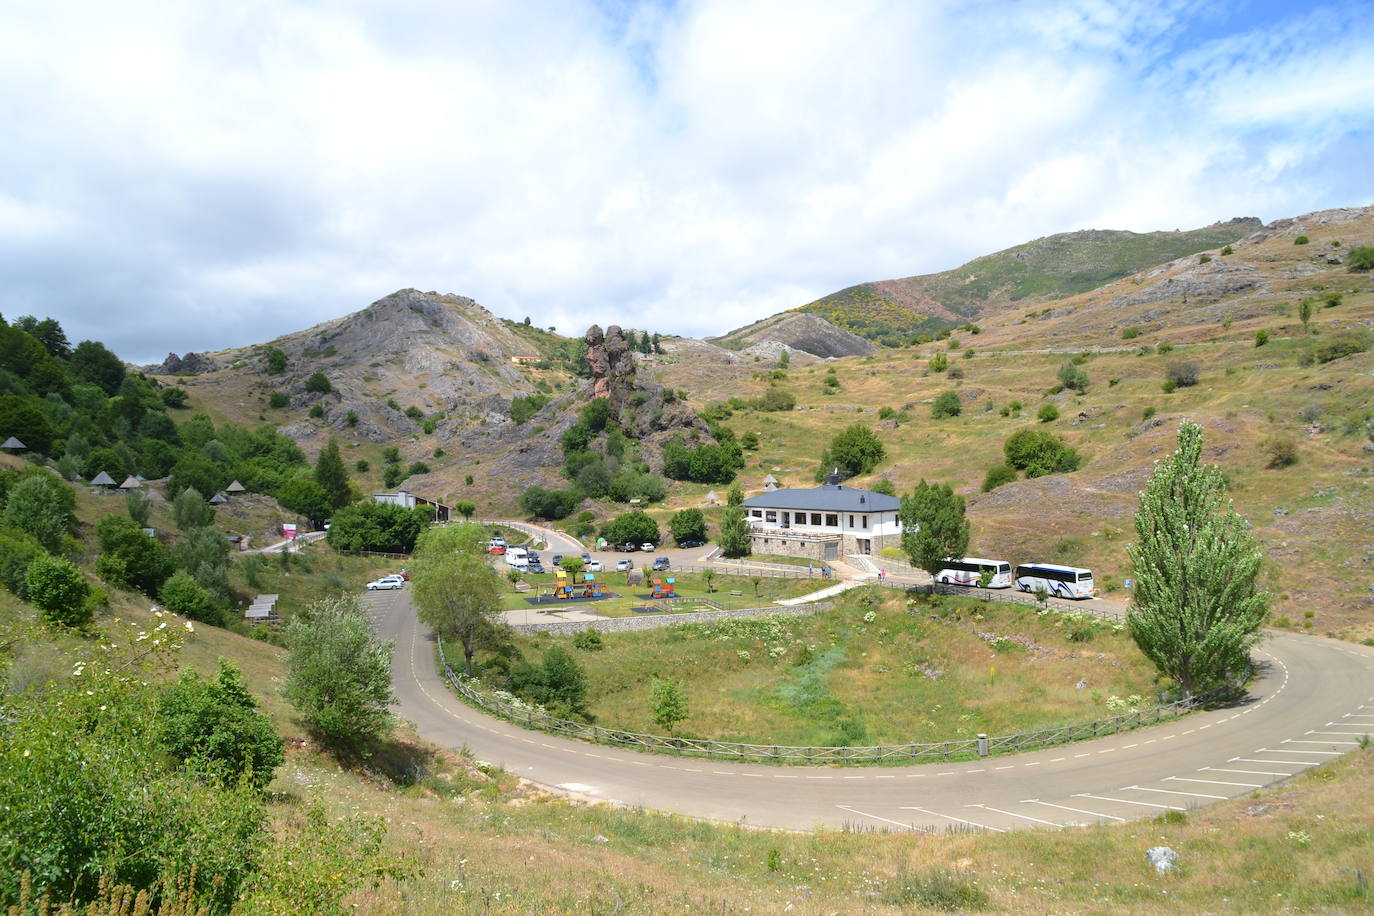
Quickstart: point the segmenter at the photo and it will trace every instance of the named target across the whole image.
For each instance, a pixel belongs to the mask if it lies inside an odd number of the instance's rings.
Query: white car
[[[369,590],[383,590],[400,589],[404,587],[404,580],[401,576],[386,576],[374,581],[367,583],[366,588]]]
[[[584,566],[584,570],[588,572],[601,572],[603,568],[602,563],[598,560],[593,559]]]
[[[646,552],[653,552],[656,548],[654,544],[646,542],[640,545],[641,551]]]

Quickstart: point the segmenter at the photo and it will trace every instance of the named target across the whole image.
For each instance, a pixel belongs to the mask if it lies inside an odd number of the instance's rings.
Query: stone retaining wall
[[[526,624],[511,624],[513,630],[524,633],[551,633],[557,635],[565,635],[588,629],[594,629],[604,633],[636,631],[695,623],[708,624],[719,620],[779,615],[805,616],[828,610],[834,606],[834,601],[821,601],[804,604],[678,614],[661,614],[582,621],[556,621]]]

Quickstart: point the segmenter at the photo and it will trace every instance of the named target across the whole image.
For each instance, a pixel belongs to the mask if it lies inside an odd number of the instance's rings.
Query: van
[[[528,565],[529,561],[526,549],[522,547],[507,547],[505,555],[505,560],[508,565],[515,567],[523,567]]]

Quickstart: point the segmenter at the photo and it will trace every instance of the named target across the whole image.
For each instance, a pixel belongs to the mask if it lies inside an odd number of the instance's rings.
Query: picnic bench
[[[275,605],[279,597],[279,594],[259,594],[244,613],[245,622],[255,626],[264,623],[274,626],[279,625],[280,619],[275,610]]]

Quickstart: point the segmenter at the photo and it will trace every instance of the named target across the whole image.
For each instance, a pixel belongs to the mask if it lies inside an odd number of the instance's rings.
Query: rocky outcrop
[[[604,333],[598,325],[592,325],[583,337],[588,346],[588,360],[592,378],[591,396],[595,398],[610,397],[614,407],[624,403],[624,393],[634,388],[636,368],[633,354],[629,350],[621,328],[616,325],[610,325]]]
[[[793,311],[774,316],[733,332],[718,340],[724,345],[736,344],[751,347],[768,342],[773,342],[822,358],[836,358],[855,355],[870,355],[878,349],[873,343],[816,315]]]
[[[216,367],[213,361],[202,355],[194,352],[188,352],[183,358],[174,353],[169,353],[166,359],[159,365],[150,370],[151,374],[160,375],[167,375],[186,374],[193,375],[213,371]]]

